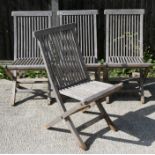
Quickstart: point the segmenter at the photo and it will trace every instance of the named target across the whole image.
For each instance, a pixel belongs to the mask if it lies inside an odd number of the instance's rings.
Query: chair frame
[[[37,96],[45,93],[45,91],[39,90],[33,90],[20,86],[20,84],[27,83],[25,84],[34,83],[48,83],[48,80],[43,80],[35,81],[33,80],[29,82],[27,81],[19,81],[17,76],[17,72],[21,71],[32,70],[45,70],[45,67],[42,60],[39,47],[36,40],[33,36],[32,32],[38,30],[42,28],[46,28],[51,27],[52,21],[52,11],[14,11],[12,12],[14,27],[14,60],[13,64],[5,66],[5,70],[6,74],[13,80],[13,95],[11,101],[11,105],[15,105],[16,95],[17,91],[22,93],[27,92],[33,93],[35,98]],[[48,98],[51,103],[51,96],[50,91],[51,93],[51,88],[49,84],[48,85]]]
[[[69,24],[65,25],[48,29],[34,32],[35,37],[38,39],[38,42],[41,49],[42,55],[46,68],[51,86],[52,86],[55,96],[62,114],[47,125],[47,128],[50,128],[60,121],[63,120],[65,121],[72,134],[74,135],[76,140],[81,148],[85,150],[88,148],[81,138],[70,117],[72,115],[87,108],[89,108],[95,104],[101,112],[100,119],[104,118],[106,121],[109,127],[114,130],[117,131],[117,129],[106,112],[101,103],[106,96],[119,90],[122,86],[122,84],[112,85],[111,84],[111,88],[106,90],[106,92],[104,91],[89,97],[84,100],[80,100],[76,103],[78,104],[72,108],[68,110],[66,108],[64,103],[63,94],[66,95],[64,92],[69,88],[73,88],[73,89],[77,86],[81,86],[86,83],[90,82],[90,78],[87,72],[86,71],[86,67],[83,61],[82,55],[76,37],[77,37],[75,31],[76,25],[74,24]],[[52,62],[52,53],[56,52],[55,49],[60,49],[58,50],[63,52],[65,48],[64,46],[61,50],[62,46],[63,46],[61,40],[64,40],[67,36],[69,41],[69,45],[74,47],[70,47],[69,50],[74,49],[74,55],[75,59],[73,59],[69,60],[69,55],[67,59],[65,61],[65,56],[60,52],[60,53],[56,55],[54,53]],[[66,73],[67,70],[71,70],[75,67],[79,68],[82,72],[81,74],[79,71],[77,77],[75,77],[75,73],[67,76],[68,77],[64,78],[64,83],[62,83],[63,81],[63,74],[65,74],[64,72],[61,76],[61,73],[64,69]],[[60,38],[60,34],[64,31],[66,31],[66,36],[61,38]],[[60,74],[53,70],[59,66],[60,68]],[[56,62],[62,60],[64,60],[65,65],[61,63],[59,64]],[[55,63],[58,66],[53,68],[54,62],[57,59]],[[76,60],[75,61],[75,63],[68,63],[72,60]],[[71,37],[69,36],[69,32],[71,32],[73,36]],[[59,59],[55,57],[58,55],[60,56],[60,59]],[[76,99],[75,97],[71,95],[70,97]],[[68,47],[68,42],[66,46],[66,44],[63,45],[67,47]],[[81,76],[80,79],[82,80],[78,80],[79,76]],[[74,68],[73,72],[77,72]],[[45,40],[46,36],[49,39]],[[73,82],[72,79],[76,79]],[[52,34],[53,36],[51,40],[51,38]],[[56,37],[59,38],[59,39],[56,39]],[[53,41],[53,37],[55,38]],[[78,61],[77,63],[76,61],[77,59]],[[68,79],[67,81],[65,80]]]

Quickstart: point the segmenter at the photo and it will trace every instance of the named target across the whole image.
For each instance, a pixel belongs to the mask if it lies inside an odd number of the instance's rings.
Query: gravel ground
[[[17,106],[12,107],[10,104],[11,93],[12,89],[12,82],[5,80],[0,80],[0,142],[0,153],[70,153],[155,153],[155,94],[151,94],[155,92],[155,83],[149,84],[145,87],[146,104],[142,105],[139,102],[137,96],[133,94],[131,95],[126,94],[120,95],[115,95],[113,103],[107,105],[103,103],[104,106],[111,118],[118,127],[119,131],[117,132],[111,131],[107,126],[104,120],[99,121],[87,128],[83,129],[80,133],[81,137],[84,139],[89,147],[88,151],[84,151],[79,148],[74,140],[74,137],[69,133],[67,128],[64,122],[57,123],[53,129],[49,130],[45,129],[45,124],[49,122],[56,117],[59,113],[57,102],[49,106],[47,100],[41,97],[37,97],[33,99],[25,100],[27,98],[32,96],[32,94],[17,94]],[[99,115],[99,113],[95,106],[84,113],[79,113],[72,116],[76,126],[79,126],[93,119]],[[39,84],[35,85],[28,85],[28,87],[33,88],[46,88],[45,84]],[[76,103],[68,103],[67,107],[71,106]],[[22,100],[26,102],[18,102]]]

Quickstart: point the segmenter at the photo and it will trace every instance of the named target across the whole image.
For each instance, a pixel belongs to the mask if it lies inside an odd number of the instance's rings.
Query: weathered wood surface
[[[95,81],[91,81],[89,82],[83,83],[73,87],[71,87],[64,89],[60,90],[60,94],[70,97],[72,97],[83,102],[89,102],[95,98],[104,96],[105,93],[107,96],[107,92],[108,92],[112,93],[113,89],[115,91],[117,86],[119,89],[121,85],[114,86],[114,85],[106,83]]]
[[[127,64],[126,67],[128,67],[128,64],[142,64],[144,63],[143,56],[143,17],[145,10],[141,9],[124,9],[110,10],[110,9],[104,11],[107,20],[106,27],[106,63],[109,64]]]
[[[58,12],[58,14],[60,17],[60,25],[68,24],[72,23],[76,23],[77,28],[76,29],[78,40],[84,60],[86,64],[97,63],[98,59],[97,48],[97,20],[98,10],[66,10],[62,11],[62,10]]]
[[[41,11],[43,12],[37,11],[13,11],[12,14],[14,21],[14,60],[20,59],[23,59],[23,64],[25,57],[27,62],[24,62],[28,65],[29,62],[28,61],[32,62],[34,58],[41,58],[40,51],[36,40],[33,36],[33,32],[37,30],[43,29],[51,27],[52,21],[51,22],[52,12],[50,11]],[[29,58],[31,59],[26,59]],[[20,61],[22,60],[18,60]],[[37,64],[37,61],[36,62]]]

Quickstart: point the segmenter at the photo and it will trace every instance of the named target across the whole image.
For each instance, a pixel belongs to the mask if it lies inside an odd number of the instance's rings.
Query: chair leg
[[[51,98],[51,86],[49,80],[48,83],[48,104],[50,105],[52,103]]]
[[[87,150],[87,146],[86,145],[81,138],[79,134],[72,121],[70,118],[71,117],[67,117],[65,120],[67,124],[68,127],[74,136],[76,140],[80,147],[81,148],[84,150]]]
[[[143,71],[144,70],[140,69],[140,91],[141,99],[141,103],[144,104],[145,103],[144,90],[143,83],[144,85],[144,76]]]
[[[107,99],[105,100],[106,104],[110,104],[110,97],[109,96],[105,98]]]
[[[5,68],[5,72],[6,74],[13,82],[12,94],[11,101],[11,105],[14,106],[15,104],[16,97],[16,93],[17,89],[16,91],[17,83],[17,79],[16,75],[17,75],[15,70],[13,73],[7,68],[7,65]]]
[[[108,76],[109,71],[108,73],[108,69],[109,68],[105,67],[103,69],[103,81],[107,81],[106,82],[108,81],[108,78],[109,74]]]
[[[108,82],[108,68],[106,66],[103,70],[103,81]],[[106,104],[110,104],[110,97],[108,95],[106,98]]]
[[[15,105],[16,95],[16,91],[17,81],[13,81],[12,95],[11,100],[11,105],[14,106]]]
[[[96,104],[97,106],[104,118],[111,130],[117,131],[118,129],[117,128],[112,121],[108,115],[106,111],[99,100],[98,102],[97,100]]]
[[[84,150],[88,149],[87,148],[86,144],[84,143],[79,134],[72,121],[70,117],[71,116],[69,116],[65,118],[61,117],[60,118],[64,120],[69,129],[73,135],[74,135],[75,139],[80,147],[81,148]],[[56,97],[58,103],[63,114],[64,113],[67,111],[64,105],[62,98],[58,97]],[[55,120],[58,121],[60,120]]]
[[[96,69],[95,70],[95,79],[96,81],[100,81],[100,74],[101,70],[100,67]]]

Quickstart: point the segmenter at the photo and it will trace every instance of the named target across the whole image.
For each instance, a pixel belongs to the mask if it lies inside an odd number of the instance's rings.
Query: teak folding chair
[[[71,132],[75,137],[79,145],[83,149],[87,149],[87,147],[80,137],[78,132],[73,123],[70,117],[71,115],[91,106],[96,104],[99,109],[101,113],[101,117],[105,119],[108,125],[111,129],[116,130],[116,128],[103,107],[101,103],[104,98],[110,94],[116,92],[122,87],[122,83],[114,85],[100,82],[96,81],[91,81],[89,76],[86,71],[86,67],[83,60],[76,36],[75,31],[75,24],[69,24],[58,27],[37,31],[34,34],[37,39],[41,49],[41,51],[48,75],[50,83],[52,87],[56,97],[56,99],[62,112],[62,114],[46,126],[49,128],[61,120],[65,120]],[[77,104],[73,107],[67,110],[65,106],[65,101],[64,96],[77,100]]]
[[[22,83],[39,83],[46,82],[46,84],[48,80],[32,81],[19,81],[16,74],[18,71],[35,70],[44,70],[45,68],[44,63],[43,65],[43,60],[41,57],[40,50],[35,39],[32,34],[34,31],[42,29],[51,27],[52,21],[51,16],[52,18],[52,11],[14,11],[12,12],[14,27],[14,61],[11,65],[7,65],[5,70],[6,70],[7,75],[14,81],[13,93],[13,97],[11,99],[12,105],[15,105],[16,93],[16,92],[20,92],[24,93],[26,92],[30,92],[34,94],[34,97],[41,94],[46,93],[41,90],[32,90],[24,89],[19,85]],[[50,93],[48,96],[50,97]],[[14,74],[11,73],[15,72],[14,73]],[[50,90],[50,85],[49,88]]]
[[[144,92],[143,85],[144,77],[146,69],[152,65],[144,62],[143,55],[143,24],[144,12],[146,12],[142,9],[117,9],[115,10],[105,10],[104,12],[106,16],[106,63],[107,69],[110,68],[135,68],[140,69],[140,74],[139,85],[141,97],[141,102],[144,103]]]

